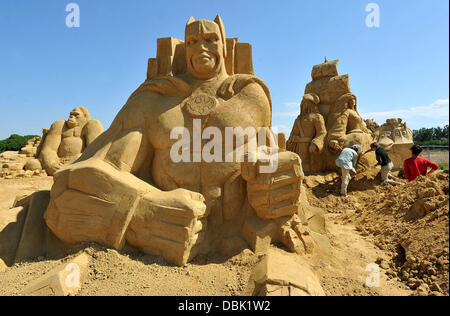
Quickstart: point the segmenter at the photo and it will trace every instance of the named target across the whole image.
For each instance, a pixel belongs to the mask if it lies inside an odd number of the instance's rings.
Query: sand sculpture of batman
[[[212,130],[220,130],[224,136],[227,128],[264,128],[268,130],[271,126],[271,102],[269,90],[262,80],[253,75],[250,45],[226,38],[222,21],[218,16],[214,21],[190,19],[187,23],[184,42],[173,38],[159,38],[157,58],[149,60],[147,80],[132,94],[109,128],[90,145],[76,162],[56,172],[43,222],[47,232],[68,246],[88,241],[98,242],[120,250],[126,244],[147,253],[161,256],[174,264],[183,265],[198,254],[214,252],[231,253],[247,247],[255,249],[267,246],[268,242],[280,242],[299,254],[310,253],[315,250],[314,231],[324,232],[324,219],[309,207],[302,187],[303,171],[298,154],[279,149],[276,168],[272,173],[261,173],[263,162],[227,162],[198,159],[198,141],[191,137],[197,132],[211,137],[200,142],[201,152],[213,142],[213,151],[219,150],[225,141],[214,143]],[[180,127],[188,131],[192,142],[184,145],[191,158],[189,162],[174,162],[170,152],[180,139],[170,137],[173,130]]]

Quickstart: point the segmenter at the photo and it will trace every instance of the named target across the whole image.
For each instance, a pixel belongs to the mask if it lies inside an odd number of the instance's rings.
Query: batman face
[[[216,76],[220,72],[222,67],[224,64],[224,58],[223,53],[224,49],[221,32],[219,27],[215,22],[207,20],[200,20],[189,23],[186,28],[186,36],[185,40],[186,46],[186,54],[188,70],[190,74],[199,79],[209,79]]]

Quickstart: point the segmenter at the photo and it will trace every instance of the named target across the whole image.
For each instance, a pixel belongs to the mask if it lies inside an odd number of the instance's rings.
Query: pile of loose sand
[[[449,295],[449,214],[449,171],[437,171],[426,177],[420,177],[414,181],[403,186],[394,186],[381,183],[376,169],[372,169],[358,175],[353,179],[349,188],[349,198],[338,197],[340,181],[338,173],[326,177],[319,175],[308,177],[305,182],[309,190],[309,197],[313,205],[326,209],[330,213],[342,214],[339,218],[343,225],[353,224],[362,236],[371,236],[376,246],[390,254],[391,260],[377,260],[391,278],[398,278],[418,294],[422,295],[431,294],[437,295],[442,294]]]
[[[449,291],[449,178],[448,171],[438,171],[426,177],[421,177],[403,187],[394,187],[387,185],[379,186],[371,198],[362,202],[355,219],[362,234],[370,234],[375,237],[376,245],[392,253],[393,259],[390,263],[390,274],[401,279],[412,289],[418,289],[419,294],[428,294],[434,292],[448,295]]]

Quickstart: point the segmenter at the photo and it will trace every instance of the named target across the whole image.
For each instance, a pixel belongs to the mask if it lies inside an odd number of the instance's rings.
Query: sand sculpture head
[[[190,18],[186,26],[185,34],[186,58],[188,73],[198,79],[209,79],[214,77],[221,73],[226,73],[225,64],[226,50],[225,30],[221,19],[218,15],[214,22],[209,20],[200,20],[196,21],[193,17]]]
[[[367,119],[363,121],[365,122],[368,129],[373,133],[374,133],[379,129],[379,125],[378,123],[373,120],[375,119]]]
[[[73,128],[78,126],[83,127],[86,123],[90,121],[91,119],[90,115],[87,109],[83,106],[79,106],[77,107],[71,111],[68,119],[66,123],[69,128]]]
[[[381,125],[379,137],[378,141],[381,146],[387,150],[391,149],[393,145],[412,144],[413,142],[413,137],[412,133],[410,129],[406,127],[406,123],[402,122],[402,118],[395,118],[393,119],[387,119],[385,124]]]
[[[327,121],[327,129],[330,130],[335,126],[336,126],[337,118],[344,114],[344,112],[350,110],[356,112],[359,116],[357,109],[357,100],[356,96],[352,93],[345,93],[337,98],[331,108],[331,112],[328,116]]]
[[[347,93],[338,98],[338,100],[336,101],[339,105],[337,111],[338,113],[347,110],[352,110],[357,111],[357,100],[356,95],[355,95],[352,93]]]
[[[301,114],[312,113],[317,113],[319,112],[318,105],[320,101],[319,97],[316,94],[313,93],[309,94],[305,94],[302,100],[301,105]]]
[[[390,123],[393,127],[393,139],[395,144],[408,144],[413,142],[413,138],[411,130],[407,129],[405,121],[403,123],[401,118],[399,118],[392,121]]]

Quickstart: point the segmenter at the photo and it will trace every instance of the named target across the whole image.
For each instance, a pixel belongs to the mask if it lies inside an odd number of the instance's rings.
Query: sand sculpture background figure
[[[120,249],[126,243],[147,253],[159,255],[176,264],[182,265],[199,253],[218,251],[229,253],[243,249],[248,243],[254,249],[259,247],[261,241],[279,241],[297,253],[311,252],[314,247],[313,234],[308,226],[308,220],[320,218],[311,214],[301,198],[303,173],[299,156],[287,150],[278,154],[278,170],[271,174],[259,174],[258,163],[186,162],[174,163],[170,157],[171,146],[178,140],[170,138],[171,129],[184,126],[193,135],[193,119],[201,119],[203,129],[216,126],[222,130],[226,127],[271,127],[271,101],[269,91],[265,84],[253,74],[250,45],[238,43],[237,39],[227,39],[222,21],[218,16],[215,21],[190,19],[186,25],[185,42],[172,38],[158,39],[157,59],[149,59],[148,78],[131,96],[108,130],[94,141],[77,161],[56,173],[49,206],[45,216],[46,223],[53,233],[66,244],[74,244],[85,241],[95,241]]]
[[[65,165],[74,161],[80,157],[83,150],[97,138],[103,131],[103,127],[100,122],[96,120],[92,120],[88,111],[85,107],[80,106],[72,110],[67,121],[62,120],[54,122],[45,136],[39,157],[42,166],[46,171],[48,175],[53,175]]]
[[[342,149],[357,144],[361,146],[363,152],[368,149],[373,139],[371,133],[367,128],[357,109],[357,100],[355,95],[351,93],[348,75],[339,75],[337,68],[338,60],[332,61],[325,60],[325,63],[314,66],[311,75],[313,80],[305,86],[305,94],[313,94],[317,95],[319,100],[318,109],[325,123],[327,134],[324,143],[324,147],[320,155],[320,167],[318,171],[336,170],[335,161]],[[359,169],[365,169],[376,163],[374,155],[366,155],[360,159],[359,165]],[[302,160],[309,154],[307,153],[299,153]]]
[[[29,159],[26,163],[24,167],[25,170],[36,171],[42,171],[43,174],[47,174],[45,170],[43,170],[41,162],[39,159],[40,154],[47,135],[49,130],[49,128],[43,128],[42,133],[42,137],[37,137],[38,141],[34,141],[34,142],[31,147],[29,143],[27,146],[21,149],[20,153],[25,153],[28,157],[32,157],[32,159]]]
[[[388,153],[394,165],[394,168],[402,168],[404,160],[410,157],[411,153],[410,148],[414,145],[413,135],[412,131],[406,126],[406,122],[402,122],[402,118],[394,118],[390,119],[387,119],[385,123],[381,125],[378,131],[379,135],[377,141]]]
[[[344,148],[350,147],[353,144],[358,144],[362,147],[367,147],[372,140],[370,132],[367,128],[362,118],[357,111],[357,100],[355,94],[350,93],[340,96],[332,106],[327,121],[328,132],[327,137],[327,141],[328,149],[333,153],[337,154]]]
[[[42,140],[42,137],[35,137],[29,140],[28,139],[26,146],[22,148],[21,149],[19,153],[19,154],[23,154],[27,156],[28,157],[34,157],[38,156],[38,149],[40,144]]]
[[[380,125],[372,119],[366,119],[364,121],[367,127],[372,134],[374,141],[378,140],[379,134],[379,129]]]
[[[314,94],[305,94],[301,103],[301,112],[295,121],[293,129],[287,144],[287,149],[301,156],[303,169],[306,172],[315,172],[320,171],[320,155],[323,149],[325,137],[327,133],[323,117],[320,113],[317,105],[318,105],[320,101],[318,96]]]
[[[43,129],[43,137],[35,137],[27,141],[27,145],[18,152],[5,152],[0,155],[0,178],[11,179],[19,178],[40,177],[47,176],[47,173],[42,168],[41,162],[36,158],[39,157],[43,142],[48,131],[48,129]]]

